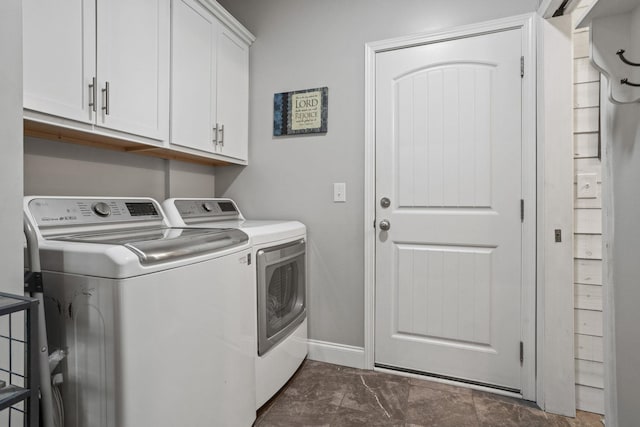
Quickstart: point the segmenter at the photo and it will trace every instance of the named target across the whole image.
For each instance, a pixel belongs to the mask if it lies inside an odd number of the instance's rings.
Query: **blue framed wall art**
[[[279,93],[274,95],[274,121],[273,136],[279,136],[303,134],[323,133],[327,133],[328,99],[328,87],[323,87],[319,88]]]

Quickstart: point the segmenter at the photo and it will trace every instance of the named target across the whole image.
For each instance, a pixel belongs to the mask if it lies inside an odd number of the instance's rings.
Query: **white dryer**
[[[306,227],[299,221],[246,220],[233,200],[217,198],[201,199],[174,198],[163,201],[163,207],[172,226],[236,228],[248,234],[252,248],[252,257],[256,264],[253,270],[255,293],[250,303],[257,315],[254,353],[256,370],[256,408],[262,407],[292,376],[306,357],[307,353],[306,284]]]
[[[150,198],[113,198],[25,197],[24,210],[36,233],[40,248],[50,349],[63,348],[69,353],[60,366],[63,376],[62,393],[66,427],[100,427],[251,426],[255,418],[255,378],[253,309],[245,302],[253,297],[251,253],[247,235],[238,229],[171,228],[159,204]]]

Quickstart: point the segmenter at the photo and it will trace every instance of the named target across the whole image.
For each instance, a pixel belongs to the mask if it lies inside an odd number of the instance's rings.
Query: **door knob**
[[[380,229],[384,231],[388,231],[390,228],[390,223],[388,220],[384,219],[385,220],[380,221],[379,225]]]

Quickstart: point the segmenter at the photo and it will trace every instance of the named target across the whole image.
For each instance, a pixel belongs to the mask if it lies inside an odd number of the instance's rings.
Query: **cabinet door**
[[[216,84],[216,43],[218,23],[212,15],[194,0],[173,0],[172,5],[172,41],[171,106],[171,143],[208,152],[215,152],[214,138],[215,134],[213,130],[216,116],[215,92]]]
[[[248,46],[226,28],[221,26],[218,42],[218,66],[217,70],[218,76],[217,83],[218,87],[217,94],[218,115],[217,122],[224,126],[224,131],[219,139],[218,150],[220,154],[242,160],[247,160],[248,142],[248,116],[249,94],[249,78],[248,74],[249,62]]]
[[[89,105],[93,96],[89,86],[95,73],[95,0],[75,0],[51,1],[45,0],[23,0],[24,108],[60,117],[88,123],[93,122],[94,118]]]
[[[168,140],[169,82],[169,45],[170,23],[169,19],[170,5],[169,0],[110,0],[97,2],[97,69],[100,105],[97,123],[100,126],[162,141]]]

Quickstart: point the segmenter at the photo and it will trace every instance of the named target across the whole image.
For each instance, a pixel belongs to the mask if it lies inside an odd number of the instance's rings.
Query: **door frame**
[[[523,244],[522,261],[522,337],[525,344],[522,377],[522,397],[529,400],[538,400],[541,396],[536,393],[536,337],[540,348],[542,341],[535,334],[542,329],[536,327],[536,174],[536,14],[525,14],[456,28],[444,31],[418,34],[365,44],[365,152],[364,213],[364,359],[365,369],[374,369],[375,311],[375,255],[376,231],[374,227],[375,215],[375,68],[377,53],[424,44],[430,44],[518,28],[523,30],[522,52],[525,57],[522,98],[522,188],[525,204],[522,240]]]

